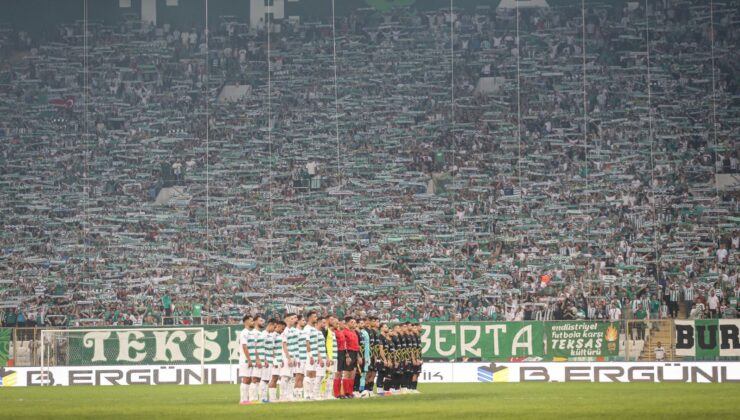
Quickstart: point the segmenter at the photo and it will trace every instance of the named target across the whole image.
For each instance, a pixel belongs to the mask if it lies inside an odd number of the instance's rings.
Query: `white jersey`
[[[317,330],[317,350],[320,354],[323,360],[326,361],[328,360],[327,350],[326,343],[326,338],[322,332],[322,331]]]
[[[290,346],[289,345],[288,333],[290,328],[286,328],[280,336],[280,352],[281,352],[284,363],[287,363],[290,356],[290,351],[289,347],[288,348],[286,352],[285,346],[286,346]]]
[[[308,325],[304,329],[304,333],[306,336],[307,340],[310,344],[311,349],[310,356],[317,360],[319,355],[319,343],[318,336],[320,333],[315,327]]]
[[[273,332],[264,331],[264,347],[263,356],[260,357],[265,357],[261,360],[269,365],[272,365],[274,357],[273,356],[273,347],[274,337]]]
[[[247,359],[245,353],[244,355],[243,346],[246,345],[249,347],[249,340],[250,330],[245,328],[239,332],[239,365],[247,364]],[[251,349],[247,348],[249,349],[251,353]]]
[[[272,362],[273,366],[280,366],[283,362],[282,339],[282,335],[276,332],[271,332],[272,342]]]
[[[255,329],[249,329],[246,334],[247,344],[251,361],[254,363],[256,362],[257,350],[257,338],[259,331]]]
[[[307,361],[309,356],[308,351],[308,344],[310,341],[309,337],[310,335],[310,326],[306,325],[303,329],[299,330],[299,341],[300,351],[299,356],[302,360]]]
[[[285,329],[287,341],[289,354],[291,359],[302,360],[301,353],[305,353],[305,341],[303,338],[302,331],[295,327],[290,327]]]
[[[253,333],[255,345],[255,349],[254,354],[259,357],[260,361],[263,362],[265,361],[265,339],[267,334],[265,331],[261,331],[254,328]]]

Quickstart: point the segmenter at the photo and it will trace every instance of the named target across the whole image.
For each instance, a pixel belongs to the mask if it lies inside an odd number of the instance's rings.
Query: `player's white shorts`
[[[240,364],[239,367],[239,375],[241,378],[250,377],[250,369],[247,364]]]
[[[255,366],[250,367],[246,364],[243,364],[239,366],[239,376],[242,377],[246,377],[250,378],[255,377],[261,377],[262,373],[262,369]]]
[[[304,362],[303,367],[304,365],[304,374],[306,374],[309,372],[315,372],[317,368],[318,365],[314,359],[315,364],[310,364],[308,360]]]
[[[263,367],[262,371],[261,380],[264,381],[268,381],[271,379],[272,373],[272,367],[273,366],[270,365]]]
[[[259,368],[255,366],[254,366],[248,370],[249,376],[252,377],[260,378],[262,374],[262,368]]]
[[[292,377],[293,375],[293,368],[291,367],[286,364],[284,364],[279,370],[279,376]]]
[[[280,376],[280,373],[281,369],[280,365],[272,365],[270,371],[270,375],[275,376]]]
[[[300,374],[305,375],[305,370],[307,362],[303,360],[298,359],[294,359],[295,363],[296,363],[293,369],[293,373],[296,374]]]
[[[333,363],[330,369],[331,372],[333,373],[337,373],[339,372],[338,368],[338,364],[337,360],[333,360]]]
[[[324,365],[323,367],[316,363],[315,367],[316,371],[316,375],[317,377],[321,377],[325,376],[326,368],[326,360],[324,360]]]

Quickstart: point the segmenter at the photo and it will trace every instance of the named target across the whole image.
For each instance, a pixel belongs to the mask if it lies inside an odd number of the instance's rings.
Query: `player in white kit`
[[[323,340],[323,334],[317,329],[318,317],[316,311],[310,311],[307,316],[307,324],[304,330],[306,333],[308,340],[307,350],[308,354],[308,362],[306,370],[306,377],[304,381],[304,392],[307,400],[311,400],[320,399],[317,390],[316,383],[318,382],[320,389],[321,377],[316,373],[324,368],[324,360],[320,344],[319,335]]]
[[[249,387],[251,379],[251,370],[253,361],[251,357],[251,350],[249,346],[250,337],[253,326],[253,317],[249,315],[245,315],[243,318],[244,329],[239,334],[239,376],[241,377],[240,392],[240,404],[251,404],[249,393]]]
[[[304,399],[309,400],[311,399],[312,381],[315,377],[315,359],[312,354],[311,341],[312,329],[314,329],[309,322],[309,319],[312,315],[315,319],[315,312],[312,311],[307,314],[304,320],[305,324],[302,330],[301,342],[305,350],[302,354],[305,355],[303,366],[303,370],[304,376],[303,381]]]
[[[295,381],[294,396],[294,400],[300,401],[304,399],[304,381],[306,370],[308,363],[308,354],[307,349],[308,341],[306,333],[304,330],[306,323],[306,319],[301,315],[297,315],[296,334],[296,343],[297,353],[294,357],[296,362],[295,365],[294,375]]]
[[[281,337],[281,346],[283,361],[280,371],[280,401],[289,401],[293,400],[293,374],[295,363],[294,356],[297,352],[293,349],[297,344],[297,331],[294,326],[297,319],[296,314],[286,314],[284,321],[286,325]]]
[[[255,365],[252,371],[252,379],[250,382],[250,400],[260,402],[266,398],[266,385],[262,387],[262,377],[266,368],[265,355],[265,344],[266,332],[262,330],[265,322],[264,318],[260,315],[254,315],[254,327],[253,331],[255,355]]]
[[[282,335],[286,325],[285,322],[276,320],[274,322],[274,330],[270,334],[272,338],[272,344],[270,352],[272,354],[271,365],[271,378],[268,387],[268,393],[270,402],[278,402],[277,393],[278,389],[277,384],[280,378],[280,370],[283,364]]]
[[[251,362],[251,367],[249,367],[247,371],[249,376],[249,401],[253,404],[260,403],[258,393],[261,374],[261,361],[258,340],[261,335],[260,327],[265,321],[258,315],[253,316],[252,328],[247,331],[247,344]]]

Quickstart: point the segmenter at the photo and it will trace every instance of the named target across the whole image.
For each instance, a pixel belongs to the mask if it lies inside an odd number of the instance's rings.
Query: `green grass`
[[[225,418],[291,418],[295,420],[322,418],[344,419],[367,418],[382,420],[388,418],[518,418],[578,418],[601,419],[605,418],[638,419],[736,418],[740,392],[740,384],[670,384],[636,383],[630,384],[550,383],[488,384],[437,384],[420,386],[421,394],[358,400],[240,406],[237,402],[239,390],[236,385],[186,386],[163,385],[159,386],[13,388],[0,388],[0,417],[7,419],[26,418],[87,418],[190,419],[209,420]]]

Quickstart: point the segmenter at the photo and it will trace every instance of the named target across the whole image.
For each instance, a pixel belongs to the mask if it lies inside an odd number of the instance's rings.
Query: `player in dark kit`
[[[376,346],[376,369],[377,375],[376,379],[377,387],[377,395],[382,396],[387,388],[386,387],[386,381],[390,380],[389,372],[392,364],[391,360],[389,330],[386,324],[380,324],[378,331]]]
[[[390,356],[389,358],[391,363],[385,373],[384,388],[385,395],[391,395],[399,389],[401,376],[402,362],[403,349],[400,337],[400,325],[396,324],[389,333],[388,338],[388,349]]]
[[[413,344],[413,352],[414,364],[410,386],[413,393],[418,393],[417,387],[418,383],[418,378],[422,371],[422,362],[423,364],[422,356],[421,333],[421,324],[416,323],[411,325],[411,332]]]
[[[401,359],[399,375],[400,382],[397,389],[404,393],[408,392],[409,383],[411,379],[413,366],[413,343],[411,335],[409,333],[409,323],[404,323],[400,325],[399,334],[399,341],[402,349],[400,359]]]

